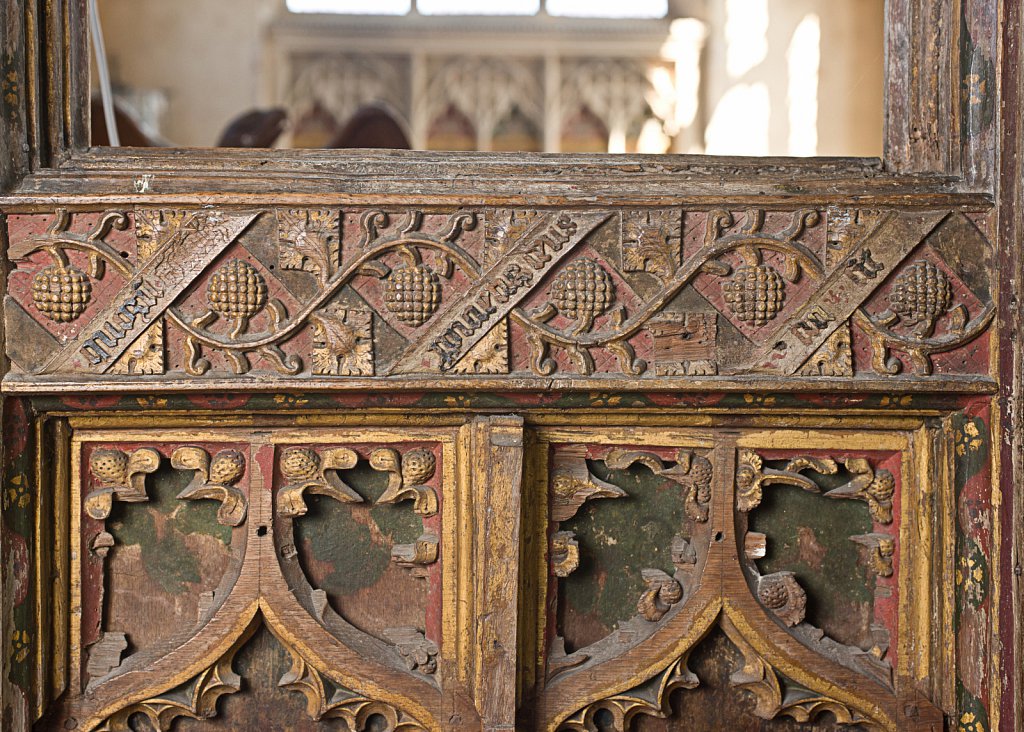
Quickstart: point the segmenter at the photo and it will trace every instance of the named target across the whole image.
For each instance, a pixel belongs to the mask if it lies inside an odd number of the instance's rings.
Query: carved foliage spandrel
[[[823,714],[833,714],[837,723],[857,725],[858,729],[877,731],[889,728],[886,720],[878,720],[836,698],[803,687],[782,674],[746,640],[729,617],[724,615],[718,619],[718,624],[728,641],[739,650],[738,664],[728,677],[728,685],[744,694],[749,694],[753,701],[752,715],[765,721],[787,716],[797,723],[824,722]],[[714,686],[714,680],[700,677],[688,667],[700,641],[663,670],[637,687],[594,702],[572,714],[558,726],[559,732],[595,732],[600,729],[627,732],[636,729],[639,716],[644,714],[661,720],[674,713],[671,698],[675,690],[696,689],[706,682]]]
[[[97,728],[97,732],[130,732],[137,729],[135,719],[139,716],[145,717],[153,729],[166,732],[174,728],[177,719],[184,717],[199,720],[211,719],[217,715],[217,702],[223,695],[237,693],[242,687],[242,679],[233,669],[233,661],[242,643],[238,643],[224,656],[193,679],[170,691],[130,705],[110,716]]]
[[[218,700],[223,696],[241,692],[247,696],[252,694],[253,678],[243,678],[234,670],[235,661],[243,647],[249,642],[255,627],[251,627],[242,634],[227,653],[195,677],[171,690],[125,707],[103,721],[96,729],[100,732],[130,732],[137,729],[140,717],[145,717],[152,729],[167,732],[174,730],[178,719],[210,720],[223,714],[218,708]],[[300,693],[305,699],[305,711],[313,721],[340,719],[351,732],[423,732],[427,729],[405,712],[386,702],[357,693],[335,682],[328,673],[310,664],[293,648],[277,639],[291,657],[291,666],[277,682],[278,686],[287,691]],[[250,664],[249,671],[268,671],[268,666]],[[231,715],[223,718],[230,725]],[[261,699],[249,699],[254,703],[260,703]]]
[[[630,730],[635,720],[642,714],[663,720],[671,714],[671,696],[675,690],[696,688],[701,682],[687,667],[688,653],[653,678],[623,693],[614,695],[590,704],[567,718],[558,728],[560,732],[593,732],[599,729],[610,729],[619,732]],[[603,715],[606,725],[599,727],[597,720]]]
[[[277,493],[277,510],[280,515],[291,518],[304,515],[308,509],[303,499],[305,493],[325,495],[343,503],[362,502],[363,498],[338,476],[337,471],[352,469],[360,458],[354,450],[347,448],[325,448],[318,451],[312,448],[291,447],[282,451],[279,458],[279,469],[286,483]]]
[[[763,459],[755,451],[743,450],[737,472],[737,500],[740,511],[751,514],[744,521],[763,542],[768,552],[758,551],[748,561],[752,591],[758,601],[802,642],[819,654],[891,687],[894,659],[887,659],[890,632],[894,631],[895,586],[886,580],[894,575],[895,536],[885,533],[883,527],[893,522],[894,475],[878,465],[880,458],[803,456]],[[764,497],[759,488],[770,483],[800,487],[804,492],[779,491],[768,504],[755,511]],[[822,498],[863,500],[864,508],[830,507]],[[858,544],[862,549],[856,549],[847,542]]]
[[[810,722],[824,712],[832,713],[839,724],[857,724],[869,730],[879,730],[883,727],[842,702],[800,687],[782,679],[778,673],[753,647],[740,633],[729,617],[722,617],[721,626],[726,635],[742,654],[742,666],[731,675],[730,680],[733,687],[750,693],[755,701],[754,714],[762,719],[772,719],[782,716],[787,716],[798,722]]]
[[[548,664],[549,677],[567,672],[591,659],[613,658],[652,634],[699,584],[698,564],[705,558],[712,487],[712,463],[702,451],[662,447],[643,448],[560,445],[555,448],[549,474],[550,517],[553,523],[550,540],[551,591],[559,596],[556,626],[561,637],[552,643]],[[613,504],[600,501],[581,511],[589,498],[618,498]]]
[[[218,522],[227,526],[239,526],[244,522],[248,507],[246,496],[236,485],[244,476],[246,468],[246,459],[242,452],[232,449],[219,451],[212,456],[203,448],[190,446],[178,447],[171,455],[171,466],[180,470],[192,470],[196,472],[191,483],[178,495],[178,499],[211,499],[220,501],[221,505],[218,511]]]
[[[148,500],[145,487],[145,476],[155,471],[159,466],[161,457],[159,452],[151,448],[140,448],[129,453],[115,448],[98,448],[91,453],[89,467],[95,480],[100,483],[100,487],[89,492],[84,499],[84,507],[89,516],[98,520],[104,520],[109,517],[114,499],[126,502],[139,502]]]
[[[314,616],[329,625],[343,621],[356,630],[395,646],[403,659],[416,658],[416,673],[432,673],[430,659],[421,658],[423,649],[434,648],[439,618],[429,612],[440,591],[441,522],[439,497],[435,488],[440,470],[440,447],[430,443],[352,443],[352,447],[311,443],[277,448],[278,483],[275,512],[288,522],[280,524],[281,536],[288,536],[284,556],[295,561],[288,581],[313,596]],[[422,644],[400,634],[418,632]],[[391,637],[398,632],[402,643]]]
[[[245,472],[244,445],[216,451],[212,461],[206,448],[165,445],[150,447],[101,444],[85,448],[88,459],[83,484],[94,487],[82,500],[80,605],[82,618],[81,665],[89,689],[124,671],[127,653],[131,663],[163,643],[173,628],[191,628],[202,611],[204,595],[226,579],[225,573],[240,548],[231,546],[232,533],[223,529],[244,522],[247,500],[239,484]],[[215,514],[211,506],[189,506],[181,501],[210,497],[221,502]],[[148,504],[140,507],[114,506],[114,502]],[[182,462],[180,457],[202,452]]]
[[[414,512],[425,519],[434,516],[438,510],[438,501],[435,489],[425,484],[434,477],[436,470],[436,457],[430,449],[418,448],[402,453],[395,448],[383,447],[370,452],[369,462],[372,469],[388,473],[388,484],[386,490],[377,499],[376,504],[393,504],[412,499]],[[392,549],[392,560],[401,566],[411,569],[436,562],[439,555],[439,540],[437,534],[429,530],[425,530],[412,544],[395,544]]]
[[[352,732],[370,732],[372,723],[374,732],[379,729],[383,732],[426,732],[426,728],[408,714],[385,702],[373,699],[350,690],[332,681],[329,676],[309,663],[292,648],[286,647],[292,658],[291,668],[280,679],[279,686],[302,694],[306,700],[306,711],[310,718],[317,722],[329,719],[341,719],[346,725],[346,729]],[[381,720],[384,727],[378,726]]]

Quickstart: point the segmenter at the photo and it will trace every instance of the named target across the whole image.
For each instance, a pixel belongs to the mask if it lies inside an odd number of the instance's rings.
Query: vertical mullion
[[[475,630],[473,692],[484,732],[515,729],[518,655],[518,616],[522,472],[523,464],[523,420],[515,416],[476,417],[472,425],[472,493],[474,524],[473,582],[474,586]]]

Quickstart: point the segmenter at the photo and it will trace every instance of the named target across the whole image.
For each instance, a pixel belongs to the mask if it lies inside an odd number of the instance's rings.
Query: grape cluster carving
[[[239,259],[233,259],[219,268],[211,278],[208,288],[208,298],[211,309],[230,320],[244,320],[252,317],[265,306],[267,298],[267,285],[262,275],[249,263]]]
[[[725,301],[739,320],[758,326],[764,325],[775,318],[781,309],[785,299],[785,283],[780,273],[768,264],[738,266],[732,277],[722,284]]]
[[[615,297],[614,284],[610,275],[594,260],[584,258],[574,261],[561,271],[552,283],[551,301],[562,314],[573,320],[587,324],[584,330],[588,329],[594,318],[602,314],[613,302]]]
[[[418,327],[431,318],[441,302],[441,285],[437,273],[426,264],[418,263],[402,266],[394,269],[384,282],[385,306],[402,322]]]
[[[948,310],[952,303],[952,288],[945,273],[928,260],[921,260],[911,265],[897,278],[889,295],[889,300],[892,311],[902,316],[908,325],[923,324],[927,332],[931,331],[936,320]]]
[[[92,287],[89,277],[82,271],[71,265],[55,264],[40,270],[32,280],[32,295],[36,308],[47,318],[56,322],[69,322],[78,318],[87,307],[91,299]]]

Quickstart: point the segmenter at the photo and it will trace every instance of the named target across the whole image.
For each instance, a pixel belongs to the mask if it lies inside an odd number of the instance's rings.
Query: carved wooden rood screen
[[[1019,723],[1014,602],[1019,500],[1011,488],[1020,442],[1013,397],[1019,373],[1020,193],[1018,43],[1020,8],[964,1],[954,17],[944,3],[890,2],[889,113],[885,161],[404,154],[87,150],[79,107],[85,70],[77,4],[20,2],[5,68],[4,140],[0,232],[5,251],[2,531],[3,730],[168,730],[233,729],[649,731],[704,730],[1014,730]]]
[[[460,208],[443,212],[417,209],[113,209],[8,216],[12,263],[6,308],[12,383],[30,388],[77,381],[110,396],[66,397],[44,407],[33,434],[10,425],[12,439],[36,440],[37,463],[28,449],[13,451],[16,475],[53,486],[39,519],[54,576],[68,579],[68,597],[40,609],[54,647],[68,647],[38,660],[47,684],[67,684],[56,718],[82,729],[170,729],[176,717],[207,719],[237,708],[224,695],[250,696],[257,705],[294,694],[263,713],[341,719],[352,729],[496,728],[527,708],[532,726],[565,730],[628,729],[639,716],[668,717],[689,693],[720,701],[735,727],[785,716],[800,723],[823,717],[869,729],[928,728],[942,718],[934,699],[955,691],[934,670],[952,666],[957,603],[934,591],[945,577],[967,602],[985,604],[986,565],[975,545],[956,566],[949,543],[955,537],[954,499],[984,501],[986,400],[972,395],[677,393],[676,384],[823,378],[853,382],[907,374],[974,392],[991,359],[991,248],[972,214],[959,211]],[[253,693],[265,680],[241,671],[255,643],[279,655],[251,672],[278,673],[274,697]],[[182,393],[121,396],[125,384],[184,388]],[[232,390],[277,375],[273,395]],[[375,378],[403,386],[399,396],[374,390]],[[428,380],[447,380],[445,392],[420,394]]]

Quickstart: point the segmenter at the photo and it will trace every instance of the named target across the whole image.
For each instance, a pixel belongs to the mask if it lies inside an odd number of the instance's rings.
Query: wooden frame
[[[424,198],[402,196],[404,181],[444,183],[447,195],[463,204],[482,199],[545,206],[574,199],[566,190],[583,180],[610,203],[652,204],[661,196],[745,201],[745,194],[765,203],[783,199],[794,203],[814,193],[813,177],[831,197],[879,205],[912,191],[921,205],[935,204],[941,194],[979,192],[975,205],[990,201],[995,169],[983,161],[992,152],[994,136],[990,123],[976,133],[963,134],[964,125],[980,126],[979,115],[992,119],[994,100],[983,90],[992,87],[993,53],[999,42],[996,10],[987,3],[960,1],[953,5],[932,0],[900,0],[887,5],[887,76],[884,162],[862,159],[756,161],[698,156],[605,156],[468,154],[452,156],[429,153],[344,154],[302,151],[214,152],[88,150],[88,104],[88,50],[83,3],[67,0],[51,3],[26,0],[6,4],[11,34],[4,42],[21,96],[15,113],[3,119],[12,152],[3,179],[8,186],[21,182],[10,204],[28,206],[45,195],[52,206],[63,192],[114,203],[119,199],[145,203],[148,195],[183,204],[201,199],[240,203],[262,195],[297,202],[307,195],[319,201],[376,203],[383,190],[387,200],[420,204]],[[634,176],[643,176],[645,193],[625,195]],[[728,172],[728,185],[708,184],[718,172]],[[972,89],[963,90],[965,75],[974,75]],[[950,196],[944,204],[970,201]],[[556,186],[545,194],[545,179]],[[807,181],[794,189],[793,178]],[[289,181],[283,191],[277,176]],[[452,187],[459,179],[473,184]],[[310,164],[319,172],[309,176]]]
[[[1013,729],[1024,717],[1024,626],[1020,572],[1024,542],[1024,499],[1014,487],[1024,473],[1022,356],[1018,338],[1024,270],[1024,219],[1019,206],[1024,169],[1020,35],[1024,12],[1019,1],[892,0],[888,5],[885,159],[756,160],[685,156],[580,156],[298,151],[212,151],[87,149],[88,52],[83,0],[6,0],[1,11],[0,68],[4,80],[0,170],[0,242],[7,248],[10,221],[63,209],[86,214],[113,209],[267,211],[296,208],[417,209],[430,213],[503,208],[570,211],[678,209],[694,214],[755,208],[776,215],[805,210],[888,211],[910,216],[938,210],[969,218],[994,246],[992,280],[994,317],[985,368],[934,376],[839,378],[737,374],[714,377],[643,379],[589,375],[559,381],[546,378],[406,378],[397,389],[411,395],[441,391],[467,396],[438,414],[423,406],[424,419],[450,425],[473,413],[518,411],[533,425],[559,421],[542,407],[487,407],[473,399],[511,390],[526,401],[551,386],[564,393],[612,392],[568,409],[573,425],[597,424],[635,434],[659,425],[666,431],[692,423],[723,429],[743,427],[828,429],[872,425],[904,435],[914,459],[941,486],[950,486],[958,444],[926,436],[957,419],[981,419],[988,431],[987,487],[973,488],[989,532],[980,543],[990,570],[989,637],[959,641],[939,627],[926,637],[932,656],[898,670],[915,679],[917,691],[951,715],[985,713],[990,729]],[[78,426],[102,424],[121,430],[186,424],[182,393],[197,386],[192,379],[133,377],[91,381],[74,374],[43,378],[14,371],[5,379],[5,430],[32,430],[34,468],[26,474],[38,492],[23,518],[9,499],[5,504],[5,559],[24,536],[27,570],[4,566],[3,713],[14,729],[27,729],[43,713],[55,714],[65,672],[61,649],[75,642],[59,619],[67,612],[73,512],[61,506],[75,479],[68,452]],[[475,641],[466,676],[485,730],[511,724],[516,715],[516,689],[485,695],[480,665],[517,669],[520,694],[538,677],[522,660],[540,654],[537,636],[528,631],[542,621],[521,597],[542,596],[543,580],[525,573],[519,580],[520,599],[500,585],[458,586],[476,599],[475,612],[501,607],[505,615]],[[935,551],[903,555],[899,581],[907,583],[901,615],[921,640],[936,620],[951,624],[954,612],[940,590],[954,582],[957,544],[965,535],[951,490],[939,490],[931,518],[924,522],[905,490],[901,542],[936,531]],[[393,383],[370,378],[288,380],[260,376],[206,379],[199,389],[283,397],[275,411],[248,403],[244,415],[203,407],[206,423],[227,428],[236,418],[284,428],[298,421],[333,425],[333,398],[345,392],[373,395],[396,389]],[[25,642],[14,619],[14,597],[31,577],[35,660],[27,697],[10,679],[15,660]],[[515,533],[497,544],[485,510],[469,502],[465,506],[477,556],[466,561],[486,564],[516,552]],[[523,565],[544,562],[540,515],[520,511],[518,488],[511,482],[501,490],[503,515],[537,543]],[[127,415],[96,406],[93,416],[72,416],[64,397],[102,392],[139,395],[144,410]],[[686,397],[714,393],[744,400],[745,407],[695,407]],[[824,391],[847,395],[837,415],[824,414],[810,399]],[[496,423],[470,429],[461,440],[493,440],[492,432],[519,428]],[[659,397],[633,409],[600,402],[632,393]],[[397,421],[387,409],[352,419],[373,429]],[[506,655],[489,656],[487,632],[502,634]],[[990,648],[991,659],[965,658],[969,648]],[[17,473],[5,454],[5,492]],[[469,483],[500,479],[500,472],[462,478]],[[797,413],[773,402],[805,398]],[[937,669],[952,670],[960,686],[936,677]],[[539,475],[534,459],[528,449],[520,457]],[[311,396],[301,405],[287,399],[300,391]],[[985,692],[965,696],[965,685]]]

